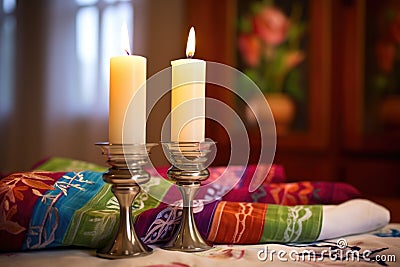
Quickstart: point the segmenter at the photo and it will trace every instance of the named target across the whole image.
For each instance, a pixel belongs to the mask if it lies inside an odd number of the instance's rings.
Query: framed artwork
[[[272,0],[254,0],[250,1],[238,0],[238,32],[237,37],[238,53],[238,68],[254,81],[265,96],[269,103],[274,116],[278,135],[284,135],[291,131],[299,131],[307,129],[308,123],[306,113],[308,90],[307,74],[309,59],[307,48],[309,20],[309,4],[307,0],[276,1]],[[244,86],[240,88],[244,95],[249,94]],[[254,100],[253,105],[258,103]]]
[[[297,64],[302,70],[299,86],[304,89],[303,99],[299,103],[295,120],[287,133],[278,136],[278,148],[280,152],[284,150],[291,151],[325,151],[329,145],[330,135],[330,106],[331,44],[331,0],[275,0],[268,3],[278,5],[288,17],[296,15],[306,29],[299,46],[301,50],[301,60]],[[229,65],[240,69],[243,65],[239,58],[239,18],[244,11],[250,8],[256,0],[247,1],[239,0],[204,0],[200,1],[188,0],[186,8],[188,25],[193,25],[196,29],[196,57]],[[225,164],[229,158],[230,145],[229,140],[224,129],[211,121],[206,121],[206,135],[216,141],[219,151],[228,151],[218,156],[215,161],[217,166]],[[207,97],[215,98],[235,108],[236,103],[235,97],[226,90],[207,84]],[[260,146],[259,133],[253,128],[248,128],[252,156],[256,159]],[[299,9],[292,15],[292,6],[299,5]],[[263,0],[257,0],[261,3],[269,4]],[[238,114],[244,113],[243,110],[239,110]]]
[[[280,147],[291,148],[324,149],[327,145],[329,137],[330,97],[330,69],[331,47],[330,22],[331,16],[330,1],[296,0],[237,0],[237,66],[255,82],[266,97],[274,116]],[[282,101],[282,95],[290,99]],[[291,115],[281,114],[281,112],[292,113]],[[275,110],[275,104],[276,97],[278,102]],[[292,103],[286,104],[287,100]],[[286,108],[287,104],[292,106]],[[284,125],[285,121],[289,123]]]

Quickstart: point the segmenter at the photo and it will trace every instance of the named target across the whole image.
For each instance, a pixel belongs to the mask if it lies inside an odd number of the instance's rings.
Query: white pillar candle
[[[172,68],[171,119],[171,142],[199,142],[204,141],[205,129],[205,89],[206,61],[197,59],[187,58],[185,59],[179,59],[171,62]],[[194,56],[195,39],[193,26],[189,34],[187,48],[186,52],[188,57]]]
[[[109,110],[109,142],[113,144],[144,144],[146,140],[145,132],[146,128],[146,93],[145,89],[146,75],[146,66],[147,60],[144,56],[130,55],[130,49],[127,28],[123,26],[122,38],[126,43],[124,49],[128,55],[112,57],[110,61],[110,87]],[[128,119],[124,125],[125,116]]]

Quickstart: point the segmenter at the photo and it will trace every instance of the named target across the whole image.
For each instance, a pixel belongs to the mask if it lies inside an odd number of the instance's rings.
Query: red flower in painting
[[[303,52],[298,50],[294,50],[296,51],[290,51],[285,55],[284,60],[286,68],[290,70],[291,69],[295,67],[299,64],[304,60],[305,56]]]
[[[259,40],[255,35],[251,34],[241,34],[239,37],[238,41],[239,49],[241,53],[246,64],[247,65],[251,67],[254,67],[258,65],[260,61],[260,57],[261,45]]]
[[[254,32],[268,45],[276,46],[280,44],[286,40],[290,22],[286,15],[279,9],[273,6],[265,6],[254,18]]]
[[[304,61],[306,55],[302,50],[303,45],[302,40],[307,28],[302,13],[302,7],[300,3],[294,0],[289,10],[275,5],[273,0],[265,1],[254,1],[246,12],[239,19],[238,49],[244,66],[243,72],[258,85],[263,93],[287,93],[297,100],[302,101],[303,92],[300,78],[303,71],[300,67],[300,63]]]

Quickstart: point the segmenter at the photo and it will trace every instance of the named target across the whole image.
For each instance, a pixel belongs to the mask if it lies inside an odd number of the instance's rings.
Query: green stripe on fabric
[[[161,177],[151,177],[150,181],[143,185],[141,185],[141,192],[135,200],[133,213],[135,216],[149,209],[154,208],[158,206],[173,184]],[[138,199],[140,201],[138,204]]]
[[[103,188],[83,207],[75,212],[63,241],[63,245],[67,246],[70,245],[84,246],[96,248],[104,246],[112,236],[116,229],[119,216],[119,205],[117,200],[111,191],[109,184],[105,184]],[[156,178],[152,177],[149,182],[142,186],[140,194],[135,199],[133,205],[133,217],[144,211],[156,207],[160,204],[159,200],[155,199],[152,195],[164,197],[171,185],[172,184],[162,183],[163,178]]]
[[[317,240],[321,230],[322,222],[323,210],[321,205],[309,205],[287,206],[283,206],[270,204],[267,209],[266,216],[266,222],[265,220],[263,235],[260,242],[308,242]]]
[[[267,208],[266,215],[266,220],[264,226],[264,232],[262,236],[260,241],[263,242],[279,241],[283,240],[283,234],[286,228],[287,224],[287,213],[286,206],[281,206],[277,205],[269,204]]]
[[[57,157],[53,157],[36,167],[35,166],[35,170],[43,170],[56,172],[57,171],[78,171],[89,170],[97,172],[103,172],[108,168],[106,168],[102,166],[87,162],[83,161],[66,158]]]
[[[100,247],[106,244],[107,241],[113,233],[117,221],[119,208],[111,209],[107,208],[107,203],[114,197],[110,189],[110,184],[105,184],[101,190],[83,207],[75,212],[72,218],[63,241],[63,245],[67,246],[70,245],[78,245],[93,247]]]

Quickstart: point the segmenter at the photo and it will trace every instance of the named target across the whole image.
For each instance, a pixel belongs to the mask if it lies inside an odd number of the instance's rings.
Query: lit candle
[[[146,141],[145,137],[146,119],[146,94],[145,90],[146,72],[146,58],[141,56],[134,55],[130,55],[130,47],[127,26],[123,24],[121,32],[121,43],[127,55],[112,57],[110,61],[110,87],[109,110],[109,142],[116,144],[131,144],[144,144]],[[124,125],[125,116],[128,119]]]
[[[204,140],[205,130],[205,91],[206,61],[193,58],[195,50],[195,34],[193,26],[189,33],[186,51],[187,59],[179,59],[171,62],[172,68],[172,83],[171,116],[171,142],[200,142]]]

